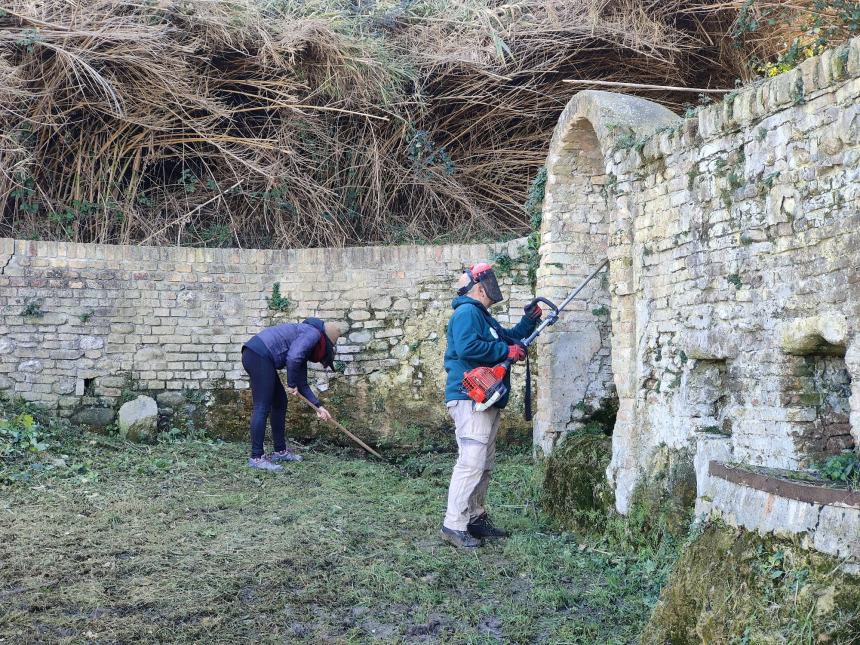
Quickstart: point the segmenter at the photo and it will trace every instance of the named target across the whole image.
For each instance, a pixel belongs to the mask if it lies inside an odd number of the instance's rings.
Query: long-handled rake
[[[338,422],[332,417],[329,422],[340,431],[351,439],[356,444],[369,453],[384,461],[388,461],[385,458]],[[307,398],[300,394],[296,395],[303,400],[308,406],[316,410],[316,407]]]

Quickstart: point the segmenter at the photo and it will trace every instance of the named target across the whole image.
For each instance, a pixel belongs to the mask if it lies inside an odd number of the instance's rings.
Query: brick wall
[[[605,333],[600,317],[579,316],[582,334],[567,343],[568,364],[604,374],[603,352],[611,353],[611,371],[619,406],[609,476],[615,485],[619,510],[625,511],[636,483],[653,468],[652,457],[663,447],[694,452],[702,440],[722,442],[730,459],[756,466],[803,469],[824,456],[860,444],[860,39],[805,62],[796,70],[732,93],[690,118],[681,118],[645,100],[603,92],[583,92],[574,97],[559,122],[548,159],[549,177],[538,293],[577,276],[568,266],[595,264],[595,251],[605,249],[611,263],[607,297],[595,292],[584,294],[580,310],[588,313],[597,302],[608,305],[611,335]],[[552,331],[541,349],[541,402],[534,442],[548,449],[556,431],[576,423],[571,411],[586,390],[569,391],[555,337],[568,331]]]
[[[518,260],[524,241],[496,245],[418,246],[272,251],[107,246],[0,239],[0,393],[21,396],[86,420],[94,418],[93,412],[113,408],[125,388],[148,393],[210,391],[231,392],[248,388],[240,362],[240,345],[264,326],[313,315],[340,322],[348,330],[337,347],[341,373],[312,372],[312,384],[325,391],[328,406],[369,432],[384,436],[411,426],[436,426],[444,422],[442,353],[453,283],[465,262],[510,255],[512,268],[501,280],[508,299],[500,308],[499,319],[509,323],[508,311],[520,312],[531,296],[525,265]],[[266,303],[276,282],[291,304],[286,312],[273,312]],[[247,396],[227,399],[233,418],[246,416],[248,401]],[[240,431],[246,420],[224,420]],[[522,405],[518,387],[515,405]]]

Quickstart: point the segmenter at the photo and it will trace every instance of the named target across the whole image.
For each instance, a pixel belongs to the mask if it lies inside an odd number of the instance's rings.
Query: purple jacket
[[[292,323],[282,324],[267,328],[255,335],[268,349],[275,367],[278,371],[286,366],[288,386],[297,388],[301,394],[317,407],[322,405],[310,387],[307,380],[307,364],[323,333],[323,322],[316,319],[309,319],[302,323]]]

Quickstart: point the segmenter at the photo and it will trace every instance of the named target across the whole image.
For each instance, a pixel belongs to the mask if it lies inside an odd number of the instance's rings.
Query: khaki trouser
[[[500,421],[500,409],[494,408],[481,412],[474,411],[472,400],[448,402],[448,411],[455,423],[458,448],[458,457],[453,470],[448,496],[447,510],[444,523],[448,529],[465,531],[469,522],[484,513],[484,503],[491,472],[495,461],[496,439]]]

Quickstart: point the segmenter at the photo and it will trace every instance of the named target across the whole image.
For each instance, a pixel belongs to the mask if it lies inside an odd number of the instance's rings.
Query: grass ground
[[[196,441],[144,446],[95,435],[84,435],[43,452],[22,481],[6,481],[0,501],[0,642],[286,642],[466,642],[626,643],[635,640],[658,595],[662,576],[655,574],[655,563],[643,554],[616,552],[569,533],[554,533],[539,509],[540,473],[526,454],[503,455],[490,490],[490,503],[498,523],[515,531],[510,540],[469,553],[458,552],[437,539],[452,455],[411,457],[399,467],[371,462],[351,454],[309,445],[305,461],[275,475],[245,468],[245,445]]]

